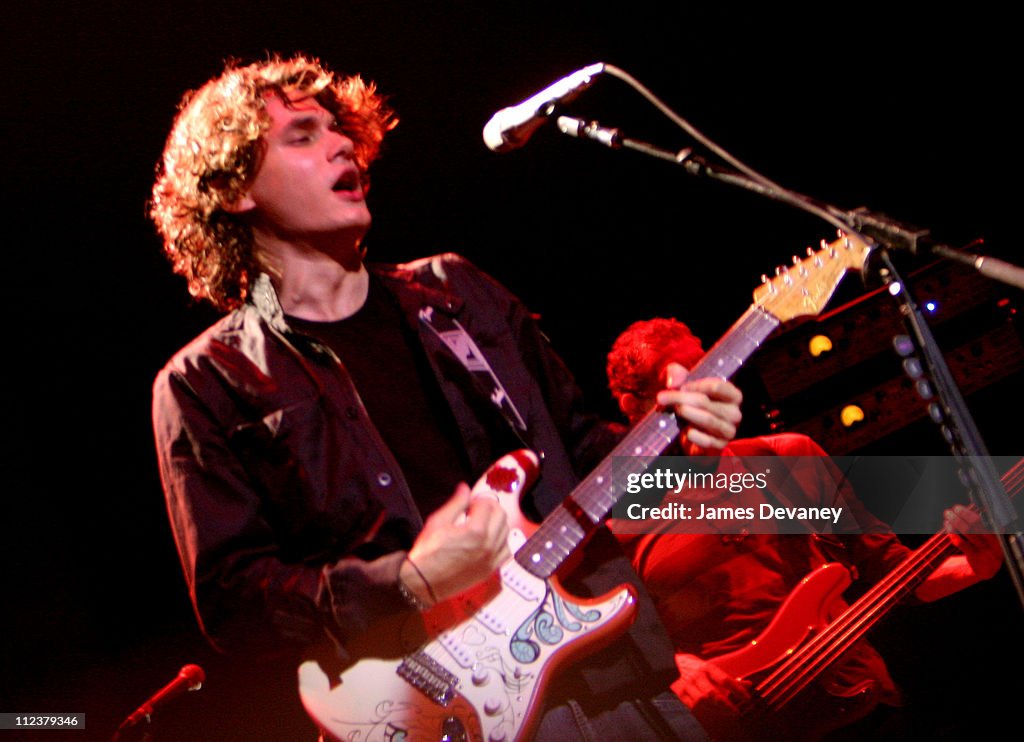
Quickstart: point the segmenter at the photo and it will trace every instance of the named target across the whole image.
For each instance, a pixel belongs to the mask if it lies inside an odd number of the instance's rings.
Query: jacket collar
[[[274,330],[281,333],[289,333],[290,329],[285,320],[284,313],[269,275],[265,273],[260,273],[250,287],[248,300],[255,308],[257,312],[268,324]]]
[[[430,306],[436,310],[454,316],[462,310],[463,300],[443,286],[439,288],[428,286],[418,281],[416,273],[401,266],[368,264],[367,268],[373,274],[379,277],[398,300],[403,309],[413,317],[423,306]],[[271,328],[278,332],[288,334],[293,332],[287,322],[277,294],[270,277],[267,273],[260,273],[250,286],[248,301]]]
[[[383,265],[370,265],[369,270],[378,277],[397,299],[402,307],[412,317],[424,307],[431,307],[438,311],[454,316],[460,313],[464,303],[462,298],[452,292],[432,273],[411,270],[405,266]],[[427,285],[422,279],[423,275],[435,279],[436,287]]]

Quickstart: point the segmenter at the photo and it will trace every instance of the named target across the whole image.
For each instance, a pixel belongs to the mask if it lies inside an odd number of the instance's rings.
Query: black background
[[[164,511],[149,425],[150,383],[168,357],[216,317],[193,303],[162,257],[144,208],[157,160],[180,94],[219,72],[225,59],[302,51],[378,82],[401,118],[376,167],[370,203],[376,221],[366,242],[372,260],[399,261],[449,249],[463,254],[518,293],[535,312],[595,406],[613,414],[604,386],[603,357],[611,341],[631,320],[660,314],[680,317],[710,343],[745,310],[761,275],[834,231],[813,217],[725,185],[692,178],[668,163],[571,139],[546,126],[520,151],[497,155],[482,146],[480,130],[492,113],[595,60],[624,69],[719,145],[779,183],[845,209],[863,205],[924,227],[953,246],[981,238],[988,254],[1023,263],[1013,227],[1019,148],[1014,115],[1020,69],[1009,19],[978,4],[947,11],[863,5],[804,11],[635,2],[619,6],[447,2],[108,2],[20,4],[4,11],[5,294],[7,463],[2,519],[4,576],[0,708],[4,712],[87,712],[88,732],[57,735],[107,739],[120,720],[191,661],[208,667],[206,690],[179,700],[154,717],[155,738],[218,738],[217,659],[198,637]],[[1012,718],[1014,692],[1001,669],[1020,662],[1021,609],[1004,570],[996,580],[933,606],[898,612],[878,633],[902,679],[947,732],[985,733]],[[622,81],[605,76],[568,111],[624,130],[629,135],[673,150],[693,143]],[[993,453],[1021,455],[1019,382],[968,399]],[[945,453],[934,428],[915,430],[913,453]],[[841,286],[840,299],[856,297],[863,287],[853,275]],[[753,398],[744,431],[760,432]]]

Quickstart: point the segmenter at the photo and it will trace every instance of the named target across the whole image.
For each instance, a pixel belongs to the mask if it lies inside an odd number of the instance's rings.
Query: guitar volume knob
[[[488,681],[489,677],[485,668],[478,666],[473,668],[471,675],[471,681],[473,685],[479,687],[485,685]]]
[[[483,705],[483,710],[486,715],[490,716],[494,716],[500,713],[502,706],[501,699],[494,697],[486,699]]]

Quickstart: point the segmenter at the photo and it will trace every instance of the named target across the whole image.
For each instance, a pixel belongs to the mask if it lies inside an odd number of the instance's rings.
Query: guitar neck
[[[584,480],[576,487],[567,500],[548,516],[533,535],[516,553],[515,558],[524,569],[541,578],[550,577],[583,540],[608,514],[624,493],[618,485],[628,474],[641,473],[680,435],[679,424],[674,414],[656,409],[642,419]],[[713,377],[729,379],[757,349],[779,324],[779,320],[757,305],[752,305],[690,372],[690,379],[699,379]]]

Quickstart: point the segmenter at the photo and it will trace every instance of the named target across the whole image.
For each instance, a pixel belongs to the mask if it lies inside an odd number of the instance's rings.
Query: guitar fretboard
[[[523,568],[540,578],[549,578],[595,526],[603,521],[622,495],[621,483],[629,474],[642,473],[678,437],[680,430],[675,414],[655,409],[642,419],[584,480],[576,487],[567,500],[548,516],[533,535],[516,553],[515,558]],[[749,308],[690,372],[690,380],[714,377],[728,379],[734,374],[778,325],[780,321],[757,305]]]

